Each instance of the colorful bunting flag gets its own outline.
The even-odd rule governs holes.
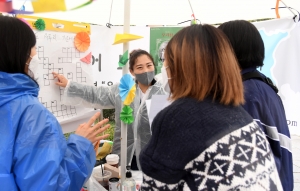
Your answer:
[[[68,10],[66,8],[65,0],[36,0],[31,2],[35,13],[46,12],[60,11],[64,11]]]
[[[11,12],[13,11],[12,1],[0,0],[0,12],[8,12],[6,13]]]

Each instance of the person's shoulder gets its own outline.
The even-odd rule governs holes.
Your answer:
[[[30,94],[21,94],[23,95],[16,96],[12,99],[9,101],[9,105],[10,103],[11,107],[19,105],[17,106],[18,110],[21,111],[28,108],[36,108],[43,109],[45,108],[40,102],[38,98]]]
[[[158,126],[156,125],[163,123],[161,122],[166,123],[172,122],[169,120],[164,120],[167,119],[171,119],[174,115],[174,111],[176,111],[176,107],[177,107],[174,103],[173,101],[170,105],[164,108],[159,112],[158,113],[154,118],[152,126]]]
[[[150,96],[151,95],[164,95],[169,94],[169,93],[165,91],[161,82],[157,81],[151,86]]]
[[[171,111],[177,113],[178,111],[178,113],[190,110],[190,109],[196,105],[200,105],[205,104],[205,103],[197,101],[196,99],[186,97],[184,98],[180,98],[173,101],[169,106],[165,108],[166,110]],[[202,109],[200,106],[198,109]]]
[[[243,82],[244,88],[244,95],[246,103],[254,103],[254,102],[267,104],[271,104],[281,102],[279,96],[269,85],[262,81],[257,79],[250,79]]]
[[[250,79],[243,81],[243,84],[245,89],[245,93],[254,93],[265,94],[265,93],[273,95],[277,95],[277,94],[268,84],[261,80],[259,79],[253,78],[251,79]],[[259,72],[262,77],[262,78],[266,78],[266,76],[260,72],[258,71],[256,72]]]
[[[52,121],[53,124],[57,124],[57,119],[56,118],[52,112],[47,108],[47,106],[50,107],[46,102],[44,106],[41,102],[40,102],[38,98],[30,95],[25,95],[21,97],[20,98],[20,103],[22,106],[22,115],[28,116],[29,115],[35,116],[36,120],[46,119],[50,121]],[[50,103],[52,104],[56,104],[56,100],[54,100]],[[54,123],[55,121],[56,123]]]
[[[197,102],[197,101],[191,98],[180,98],[178,99],[173,101],[170,105],[165,108],[159,113],[163,118],[168,119],[168,118],[171,119],[175,117],[184,115],[185,114],[190,113],[190,109],[194,107]],[[184,122],[186,120],[184,119],[182,117],[180,121]],[[165,120],[164,121],[170,122],[173,120]],[[196,109],[201,109],[201,107],[200,107]],[[176,120],[179,122],[179,119]]]
[[[46,134],[51,135],[51,139],[60,140],[62,135],[62,131],[61,127],[53,113],[41,103],[40,102],[37,97],[32,96],[28,95],[23,96],[19,97],[18,102],[20,103],[17,120],[18,120],[18,128],[19,134],[17,139],[19,144],[27,140],[30,135],[30,132],[34,132],[37,134]],[[60,136],[55,137],[59,134]],[[50,139],[50,137],[47,138]]]
[[[39,100],[39,98],[29,95],[23,95],[22,98],[21,102],[27,107],[36,109],[41,110],[46,110],[46,108]],[[45,104],[47,104],[46,102]]]
[[[205,98],[204,100],[200,101],[194,98],[186,97],[182,98],[180,98],[176,100],[172,103],[172,107],[177,110],[179,111],[177,112],[184,111],[190,111],[190,109],[195,109],[195,111],[198,111],[203,110],[212,106],[213,104],[214,106],[213,100],[212,100],[209,98]]]
[[[212,121],[217,121],[221,123],[227,122],[229,118],[233,119],[234,120],[230,123],[238,123],[234,125],[237,126],[239,125],[237,124],[244,125],[246,120],[247,122],[252,121],[252,120],[251,116],[240,106],[226,105],[220,103],[216,100],[214,100],[210,97],[208,97],[201,101],[197,100],[193,98],[187,98],[189,97],[185,98],[182,98],[175,101],[172,105],[172,109],[175,113],[174,114],[178,113],[185,114],[197,121],[209,121],[212,119],[216,119]],[[239,119],[244,119],[242,120]]]
[[[152,85],[159,87],[163,86],[162,85],[162,81],[160,80],[155,80],[155,83]]]

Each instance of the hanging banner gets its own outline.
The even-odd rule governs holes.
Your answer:
[[[65,11],[67,10],[65,0],[36,0],[38,1],[33,1],[31,2],[35,13],[46,12],[61,11]]]
[[[150,29],[150,53],[153,57],[154,58],[156,74],[158,74],[161,72],[161,68],[163,64],[164,58],[164,51],[166,46],[168,42],[182,27],[156,27]]]
[[[300,23],[295,23],[293,19],[279,19],[261,22],[253,23],[258,29],[264,41],[265,49],[265,56],[264,65],[261,72],[270,77],[279,89],[279,94],[283,102],[285,109],[287,121],[291,134],[300,135],[300,87],[299,80],[300,82],[300,74],[299,76],[300,68]]]

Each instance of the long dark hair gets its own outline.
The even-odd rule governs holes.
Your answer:
[[[241,20],[234,20],[236,21],[231,21],[221,24],[218,28],[224,32],[228,38],[234,50],[236,56],[238,60],[239,64],[242,69],[252,67],[262,67],[265,55],[264,43],[260,34],[256,27],[251,23],[247,21]]]
[[[36,44],[36,38],[34,33],[28,25],[22,21],[16,18],[12,17],[4,16],[0,16],[0,41],[1,39],[0,47],[0,71],[8,73],[21,73],[27,75],[25,71],[25,65],[28,60],[30,56],[31,50]]]

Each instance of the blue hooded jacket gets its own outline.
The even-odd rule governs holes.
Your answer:
[[[0,189],[6,191],[25,190],[32,191],[39,190],[52,191],[56,190],[63,191],[69,190],[74,191],[79,191],[86,180],[90,176],[95,163],[95,154],[92,143],[85,138],[74,134],[69,137],[68,141],[66,141],[60,125],[57,120],[39,101],[37,97],[39,89],[37,84],[30,78],[23,74],[11,74],[0,72],[0,174]]]
[[[277,168],[284,191],[293,191],[293,166],[291,145],[291,141],[289,129],[287,123],[285,112],[281,99],[269,85],[262,81],[257,79],[250,79],[243,82],[244,88],[244,94],[246,103],[243,106],[246,111],[256,120],[263,130],[270,144],[272,151],[274,155]],[[257,70],[254,68],[247,68],[242,71],[242,75],[243,74]],[[264,75],[261,73],[262,77]]]

